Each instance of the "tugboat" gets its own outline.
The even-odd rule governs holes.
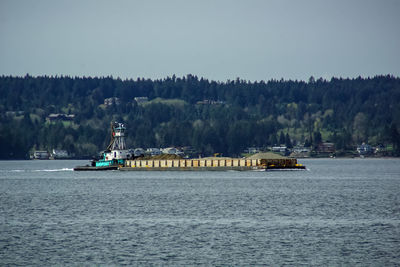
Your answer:
[[[115,123],[111,123],[111,141],[106,150],[101,153],[101,158],[97,160],[92,160],[90,165],[82,166],[78,166],[73,169],[76,171],[84,171],[107,170],[118,170],[118,168],[124,166],[125,160],[131,158],[132,155],[130,153],[126,148],[125,137],[125,127],[123,123],[113,122]]]

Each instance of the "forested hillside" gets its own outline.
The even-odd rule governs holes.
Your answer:
[[[180,78],[174,76],[161,80],[138,79],[134,80],[124,80],[111,78],[33,77],[28,75],[24,77],[0,76],[0,159],[27,158],[32,150],[64,149],[78,156],[91,156],[106,147],[109,141],[109,126],[111,121],[121,121],[127,125],[128,147],[151,147],[190,146],[199,153],[206,155],[221,153],[225,155],[238,155],[247,147],[265,147],[283,143],[289,146],[300,144],[312,147],[322,141],[333,142],[337,150],[353,149],[358,144],[365,142],[374,145],[391,145],[395,154],[399,150],[400,102],[400,79],[392,76],[379,76],[372,78],[317,80],[311,77],[308,82],[299,81],[273,80],[266,82],[249,82],[241,80],[216,82],[190,75]],[[51,119],[50,114],[76,115],[63,119]],[[118,101],[105,105],[105,98],[117,97]],[[134,97],[147,97],[148,101],[135,101]]]

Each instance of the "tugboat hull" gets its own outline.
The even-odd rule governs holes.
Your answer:
[[[106,151],[103,151],[101,159],[91,161],[91,165],[81,166],[74,167],[74,171],[91,171],[114,170],[118,170],[118,168],[124,166],[125,162],[125,159],[132,157],[127,149],[126,151],[125,138],[124,134],[125,130],[125,126],[121,123],[114,122],[116,123],[111,123],[111,142]]]
[[[88,166],[78,166],[74,168],[74,171],[99,171],[114,170],[118,170],[118,166],[90,166],[86,165]]]

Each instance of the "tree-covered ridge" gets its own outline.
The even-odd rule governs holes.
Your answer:
[[[315,145],[322,141],[334,142],[337,150],[353,149],[355,145],[365,142],[374,145],[391,145],[398,149],[400,141],[398,137],[400,122],[400,79],[392,76],[379,76],[372,78],[317,80],[311,77],[308,82],[279,80],[252,82],[240,80],[217,82],[190,75],[179,78],[174,76],[161,80],[140,79],[134,80],[124,80],[111,78],[33,77],[28,75],[24,77],[0,76],[0,143],[1,147],[0,158],[25,158],[32,149],[64,149],[81,156],[89,156],[106,147],[109,136],[109,125],[111,121],[123,121],[128,126],[128,147],[153,147],[190,146],[199,153],[207,155],[219,152],[228,155],[237,155],[249,146],[263,147],[284,143],[290,146],[297,144]],[[55,113],[76,115],[72,121],[49,122],[48,116]],[[104,99],[117,96],[120,103],[104,106]],[[138,104],[134,97],[148,97],[149,102]]]

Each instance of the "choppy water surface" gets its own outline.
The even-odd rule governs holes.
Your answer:
[[[400,159],[365,159],[351,160],[331,159],[315,160],[300,161],[308,166],[309,171],[231,172],[73,172],[72,167],[87,163],[80,161],[0,161],[0,265],[208,265],[248,266],[253,265],[326,265],[395,266],[400,264]]]

